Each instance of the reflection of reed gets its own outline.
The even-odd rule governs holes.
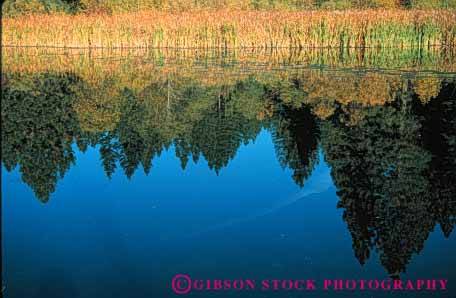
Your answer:
[[[433,46],[455,47],[456,41],[456,12],[449,10],[430,11],[406,10],[372,10],[331,12],[327,11],[303,11],[299,12],[273,11],[232,11],[228,10],[204,11],[195,12],[170,12],[148,11],[110,15],[45,16],[37,15],[3,20],[4,31],[2,37],[3,44],[18,46],[88,47],[120,48],[131,47],[153,48],[248,48],[252,47],[269,48],[311,48],[320,47],[351,48],[361,47],[384,48],[427,48]]]
[[[34,67],[46,64],[48,68],[69,65],[84,67],[93,64],[115,64],[132,62],[140,60],[143,64],[152,63],[157,65],[166,66],[174,64],[183,64],[207,66],[241,67],[251,66],[252,68],[266,66],[282,67],[319,66],[346,68],[355,67],[370,67],[390,69],[404,68],[409,69],[424,68],[439,71],[456,71],[456,63],[452,52],[436,48],[431,48],[424,51],[413,49],[396,50],[386,49],[342,50],[336,49],[235,49],[226,51],[215,49],[209,50],[187,49],[156,49],[152,50],[142,49],[68,49],[33,47],[4,47],[2,57],[8,61],[3,63],[7,66],[14,61],[26,59],[34,64],[29,67]]]
[[[345,71],[373,70],[386,74],[395,74],[407,72],[423,71],[435,73],[456,73],[456,61],[453,55],[437,49],[421,52],[413,50],[395,51],[381,51],[373,50],[342,52],[338,50],[249,50],[222,51],[174,50],[153,51],[141,50],[73,50],[34,48],[4,48],[2,55],[2,65],[4,73],[36,73],[45,72],[74,73],[86,81],[95,84],[108,78],[128,87],[135,89],[143,88],[151,80],[165,80],[170,76],[183,80],[190,79],[205,85],[212,85],[231,84],[250,75],[265,79],[273,75],[274,78],[287,77],[304,69],[315,69],[315,71],[323,69],[335,69]]]

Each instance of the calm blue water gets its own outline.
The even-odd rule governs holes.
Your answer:
[[[290,178],[291,171],[281,167],[276,158],[270,133],[263,129],[254,142],[240,147],[236,156],[218,175],[211,171],[203,159],[197,163],[190,162],[183,172],[172,147],[155,160],[153,171],[147,176],[140,170],[129,180],[120,171],[108,180],[100,164],[98,148],[91,148],[84,154],[75,149],[77,162],[58,183],[56,191],[46,205],[36,199],[30,187],[21,182],[19,169],[10,172],[2,171],[2,189],[3,276],[7,297],[176,297],[171,290],[171,279],[178,272],[205,279],[225,278],[330,279],[338,278],[355,279],[384,278],[388,277],[375,252],[364,266],[360,265],[353,253],[351,236],[342,217],[342,210],[336,207],[338,199],[328,166],[320,149],[318,164],[301,190]],[[454,287],[456,259],[455,255],[456,241],[454,234],[447,240],[437,226],[425,243],[425,249],[411,259],[403,278],[444,278],[450,280],[450,290],[435,297],[454,297]],[[371,292],[338,292],[336,297],[383,297],[386,293]],[[299,292],[280,292],[279,297],[299,297]],[[200,293],[190,297],[215,297],[217,293]],[[268,297],[272,292],[256,293],[255,297]],[[230,291],[218,295],[225,296],[242,294]],[[311,293],[313,298],[333,293]],[[429,297],[429,293],[419,293],[415,297]]]

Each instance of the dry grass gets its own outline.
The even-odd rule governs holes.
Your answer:
[[[82,15],[70,16],[34,15],[18,18],[7,18],[2,20],[3,32],[2,45],[16,46],[76,47],[83,48],[93,47],[116,48],[246,48],[252,47],[265,48],[302,48],[325,47],[345,48],[360,47],[387,48],[426,48],[434,46],[441,46],[453,49],[456,45],[456,11],[378,10],[282,12],[278,11],[244,11],[224,10],[210,11],[175,12],[143,11],[142,12],[110,15]]]

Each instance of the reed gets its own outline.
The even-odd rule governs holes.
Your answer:
[[[315,48],[320,47],[343,48],[404,48],[423,49],[438,46],[453,50],[456,45],[456,10],[435,10],[431,11],[413,10],[360,10],[338,11],[270,11],[198,10],[181,12],[145,11],[105,15],[31,15],[18,18],[3,18],[2,23],[2,45],[7,46],[26,46],[84,48],[214,48],[222,49],[231,48]]]

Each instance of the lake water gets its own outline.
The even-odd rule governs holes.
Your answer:
[[[456,297],[456,239],[453,230],[456,218],[456,65],[453,58],[439,53],[397,53],[389,55],[314,53],[203,53],[199,52],[131,53],[110,53],[9,49],[3,53],[2,94],[2,271],[3,297],[85,297]],[[380,280],[395,279],[409,280],[448,279],[446,291],[323,290],[323,280]],[[172,278],[183,273],[197,280],[255,280],[255,290],[193,290],[182,296],[172,290]],[[304,292],[282,288],[277,291],[260,289],[261,280],[285,280],[316,279],[317,291]]]

